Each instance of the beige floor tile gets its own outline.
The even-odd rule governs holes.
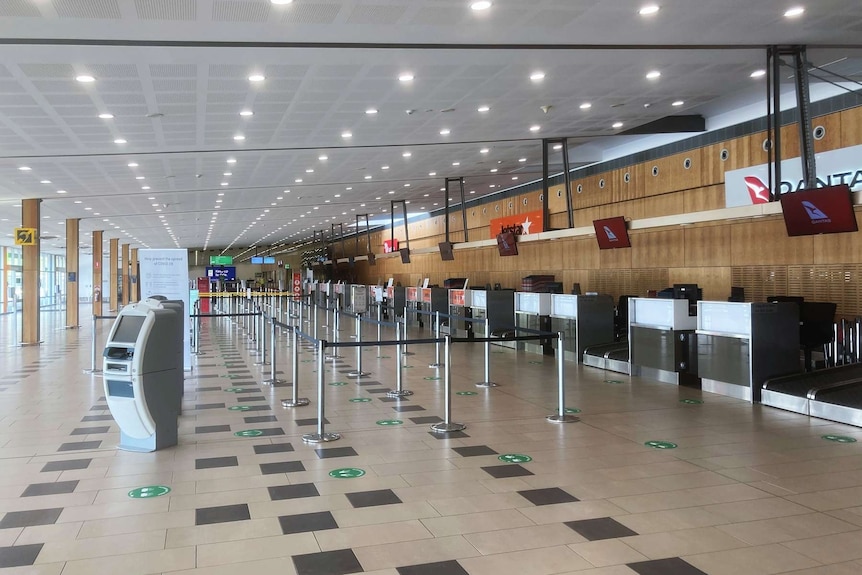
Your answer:
[[[247,575],[251,574],[258,575],[295,575],[296,572],[292,560],[286,556],[279,558],[267,559],[256,561],[252,560],[237,564],[235,563],[209,567],[204,567],[179,571],[172,571],[170,575]]]
[[[426,528],[437,537],[443,537],[453,535],[490,531],[498,529],[509,529],[528,526],[535,524],[523,514],[514,509],[501,510],[423,519],[422,521]]]
[[[627,514],[624,510],[607,501],[596,500],[594,501],[585,501],[530,507],[520,508],[520,512],[537,524],[543,524],[622,515]]]
[[[314,481],[317,488],[321,495],[328,495],[352,492],[367,491],[383,489],[395,489],[408,487],[408,484],[401,477],[396,475],[384,477],[377,477],[373,475],[367,475],[357,479],[344,480]],[[303,483],[300,476],[302,474],[292,473],[287,475],[291,484]],[[329,463],[326,471],[327,475],[330,470],[345,467],[352,467],[352,465],[345,465]]]
[[[856,531],[848,532],[788,542],[784,543],[786,547],[812,558],[822,564],[837,563],[862,559],[862,531]]]
[[[632,513],[687,507],[737,501],[746,501],[770,496],[769,494],[742,484],[733,484],[695,489],[689,489],[646,495],[612,498],[613,503]]]
[[[66,564],[61,562],[62,563],[55,563],[8,568],[4,568],[3,573],[5,575],[61,575],[62,572]]]
[[[58,519],[58,523],[63,522],[85,521],[109,518],[114,518],[155,513],[162,513],[167,512],[170,504],[170,496],[145,500],[137,500],[130,502],[70,507],[65,508]]]
[[[858,531],[859,527],[840,520],[825,514],[815,513],[807,514],[719,526],[718,529],[752,545],[764,545],[830,535],[852,531]]]
[[[79,533],[77,538],[101,537],[126,533],[137,533],[156,530],[163,530],[171,528],[193,526],[195,522],[195,510],[185,510],[175,512],[155,513],[85,521]]]
[[[304,513],[309,513],[329,510],[333,511],[341,509],[352,509],[351,504],[344,495],[325,496],[271,501],[264,501],[252,502],[248,503],[251,519],[258,519]]]
[[[357,548],[354,553],[365,571],[377,570],[397,567],[473,557],[479,555],[478,551],[461,536],[453,536],[412,542],[408,542],[397,545],[379,545]]]
[[[564,546],[529,550],[463,559],[460,562],[471,575],[519,575],[527,573],[534,575],[542,575],[553,574],[592,567],[589,563],[570,549]]]
[[[526,506],[526,499],[517,493],[510,492],[485,495],[477,495],[470,497],[458,497],[446,499],[433,499],[428,501],[442,516],[508,509],[513,509]]]
[[[312,533],[300,533],[302,534],[283,535],[230,542],[226,542],[202,545],[197,546],[197,567],[206,567],[264,559],[286,557],[293,555],[318,552],[320,550]]]
[[[643,561],[649,559],[624,543],[625,539],[608,539],[610,540],[591,541],[573,544],[567,546],[585,559],[591,564],[597,567],[603,567]]]
[[[117,555],[124,555],[165,549],[165,530],[141,533],[129,534],[74,540],[48,541],[43,547],[37,558],[37,562],[42,563],[87,559]]]
[[[522,550],[559,546],[574,543],[584,542],[584,538],[575,531],[560,523],[540,525],[468,534],[464,536],[483,556]]]
[[[798,570],[795,570],[787,573],[790,575],[858,575],[862,566],[857,562],[837,564]]]
[[[726,519],[730,522],[742,522],[804,514],[811,511],[807,508],[780,498],[769,498],[747,501],[709,505],[702,507],[705,511]]]
[[[170,497],[170,511],[177,511],[200,508],[246,503],[271,500],[266,488],[254,488],[247,489],[190,495],[179,495]]]
[[[193,526],[171,528],[167,530],[166,548],[175,548],[224,542],[276,536],[282,533],[278,521],[274,518],[252,520]]]
[[[748,546],[747,544],[713,527],[696,528],[677,531],[627,537],[624,543],[651,559],[657,559],[740,548]]]
[[[396,544],[407,541],[414,541],[422,539],[430,539],[435,536],[418,520],[391,523],[317,531],[314,534],[322,551],[361,547],[373,545]]]
[[[427,503],[409,503],[360,508],[349,508],[334,510],[331,513],[340,527],[351,527],[420,519],[435,517],[439,515],[433,507]]]
[[[806,569],[818,566],[817,562],[805,556],[788,549],[781,545],[769,545],[701,554],[682,557],[688,562],[710,575],[768,575]]]
[[[32,526],[24,528],[20,535],[15,542],[16,545],[45,543],[52,542],[74,541],[78,536],[83,524],[82,522],[75,522],[71,523],[58,523],[51,525]],[[0,530],[0,535],[1,533],[6,530]]]
[[[60,508],[69,508],[89,506],[92,504],[98,492],[89,492],[39,496],[23,497],[16,497],[20,492],[15,494],[16,499],[4,499],[0,500],[0,513],[5,512],[35,509]]]
[[[170,549],[140,553],[135,553],[81,560],[69,561],[63,570],[63,575],[145,575],[189,569],[195,567],[195,549],[191,547],[180,549]]]

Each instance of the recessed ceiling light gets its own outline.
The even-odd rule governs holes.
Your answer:
[[[352,137],[352,133],[350,132],[343,132],[341,135],[342,138],[347,139],[351,138]]]
[[[582,103],[579,107],[583,110],[590,109],[592,106],[592,104],[588,102],[584,102],[586,103]]]
[[[494,168],[489,171],[492,173],[497,173],[498,171],[498,169],[496,168]]]
[[[95,81],[95,77],[88,75],[80,75],[75,78],[77,82],[86,83],[91,83]]]
[[[296,178],[295,181],[295,183],[302,183],[303,181],[304,180],[300,178]]]
[[[403,83],[410,82],[414,80],[414,75],[410,73],[403,73],[398,76],[399,81]]]
[[[660,11],[660,6],[652,4],[654,5],[647,5],[643,7],[638,11],[639,15],[644,16],[648,16],[656,14]]]
[[[234,158],[228,158],[226,161],[226,163],[230,164],[234,164],[238,161]]]
[[[750,75],[751,78],[758,78],[762,77],[766,75],[766,71],[761,69],[752,72]]]
[[[530,131],[533,132],[537,132],[541,130],[541,126],[537,125],[534,125],[530,127]]]
[[[261,74],[253,74],[248,77],[249,82],[261,82],[265,80],[265,76]]]
[[[80,200],[75,200],[74,203],[76,204],[80,204],[83,202]]]
[[[612,126],[615,130],[616,129],[623,127],[623,122],[617,122],[612,125]]]
[[[406,183],[402,186],[405,187],[411,187],[411,184],[410,183]]]
[[[452,163],[452,166],[460,166],[460,162],[456,162],[458,161]]]
[[[329,159],[328,156],[324,155],[322,155],[318,157],[319,161],[325,161]]]
[[[51,180],[41,180],[40,183],[43,184],[48,184],[52,183]]]
[[[378,113],[378,110],[373,108],[369,108],[364,112],[368,115],[374,115]]]
[[[440,134],[441,135],[448,135],[451,133],[449,129],[443,129],[439,132]]]
[[[492,2],[488,0],[482,0],[478,1],[475,1],[470,4],[471,9],[475,11],[481,11],[489,9],[492,5]]]
[[[661,72],[656,70],[652,71],[651,71],[646,74],[646,78],[650,80],[655,80],[661,77]]]
[[[151,189],[150,186],[142,186],[141,190],[149,190]]]
[[[313,169],[310,168],[305,170],[306,173],[314,173],[314,169]]]
[[[127,166],[131,168],[138,167],[139,165],[138,163],[132,162],[130,163],[128,163]]]
[[[797,7],[793,7],[787,10],[783,15],[788,18],[793,18],[801,16],[805,11],[804,7],[799,6]]]
[[[115,144],[126,144],[127,142],[127,140],[120,138],[116,139],[114,141]]]
[[[481,106],[476,110],[481,113],[489,112],[490,111],[490,107],[486,105],[482,106]]]
[[[246,139],[244,135],[240,134],[236,134],[238,135],[234,135],[233,138],[236,141],[242,141]]]
[[[21,171],[31,171],[31,168],[28,166],[20,166],[18,169]]]
[[[254,112],[250,110],[242,110],[239,114],[244,117],[253,116]]]
[[[437,173],[435,172],[429,172],[429,174],[428,175],[432,177],[437,175]]]
[[[368,180],[372,179],[372,175],[366,175],[365,174],[364,179]]]
[[[141,180],[145,179],[145,176],[136,176],[135,179],[137,180]]]
[[[530,80],[535,82],[542,81],[545,77],[545,73],[540,71],[535,72],[530,75]]]
[[[557,144],[553,146],[553,150],[561,150],[563,146],[562,144]]]
[[[402,157],[406,158],[410,158],[412,156],[412,152],[407,151],[402,153]]]
[[[225,172],[224,171],[223,176],[232,176],[232,172]]]
[[[227,186],[230,184],[227,182],[221,182],[220,186]]]
[[[679,101],[674,101],[672,104],[672,106],[676,107],[680,107],[684,105],[685,102],[681,100],[677,100]]]
[[[65,194],[68,192],[65,190],[57,190],[56,194]]]
[[[98,117],[101,119],[110,119],[114,118],[114,115],[109,113],[103,113],[98,115]]]

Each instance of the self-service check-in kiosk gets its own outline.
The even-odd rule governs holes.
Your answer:
[[[488,317],[487,312],[487,292],[484,290],[478,290],[470,289],[465,298],[465,304],[469,307],[472,317],[477,320],[484,320]],[[486,332],[485,321],[475,321],[473,327],[474,333],[479,337],[490,337]]]
[[[470,305],[470,296],[473,290],[463,289],[448,289],[449,303],[449,309],[448,313],[452,316],[450,323],[450,327],[449,334],[456,337],[462,337],[473,338],[473,323],[458,318],[472,318],[472,313]]]
[[[517,327],[538,331],[551,332],[550,317],[551,309],[551,294],[547,293],[525,292],[515,292],[515,314]],[[539,344],[533,340],[525,341],[519,348],[536,353],[543,353],[547,355],[553,355],[550,339],[545,340],[539,340]]]
[[[631,365],[631,374],[676,385],[699,386],[697,375],[697,359],[695,330],[697,326],[697,317],[689,314],[689,299],[629,298],[629,338]]]
[[[176,376],[175,383],[175,393],[178,414],[182,414],[182,398],[184,395],[184,336],[183,332],[185,323],[185,303],[181,300],[169,300],[165,296],[155,295],[140,302],[142,304],[149,305],[161,309],[173,309],[176,313],[174,318],[177,341],[175,357]]]
[[[614,302],[610,295],[587,295],[551,294],[551,332],[564,332],[564,358],[573,361],[582,362],[585,348],[596,345],[610,343],[614,341]]]
[[[103,377],[106,399],[112,415],[120,428],[120,450],[148,452],[176,445],[178,432],[177,370],[176,353],[177,347],[182,348],[182,339],[177,341],[176,323],[178,310],[164,307],[156,299],[127,306],[120,311],[110,332],[103,355]]]

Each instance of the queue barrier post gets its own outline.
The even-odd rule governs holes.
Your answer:
[[[435,362],[430,364],[429,363],[429,368],[438,368],[443,366],[440,360],[440,342],[439,342],[441,330],[440,317],[440,312],[436,310],[435,315],[435,337],[437,340],[435,343]]]
[[[307,443],[315,444],[335,441],[341,438],[340,434],[325,432],[325,411],[324,407],[325,401],[325,355],[326,341],[319,340],[316,347],[317,351],[317,382],[318,388],[317,433],[303,435],[302,440]]]
[[[347,373],[348,377],[352,377],[359,378],[367,376],[371,374],[362,370],[362,345],[356,347],[356,361],[357,365],[356,370]],[[357,343],[362,343],[362,327],[361,314],[356,314],[355,327]]]
[[[386,393],[387,397],[394,398],[401,398],[413,395],[412,391],[403,389],[403,372],[402,349],[402,336],[400,323],[396,322],[395,326],[396,336],[396,389]]]
[[[91,368],[83,370],[84,374],[98,375],[102,375],[102,370],[97,368],[97,343],[98,317],[94,313],[93,318],[92,340],[91,353],[91,360],[92,358]],[[17,335],[17,321],[13,324]],[[15,309],[17,309],[17,301],[13,301]],[[16,310],[16,319],[17,320],[17,311]]]
[[[335,344],[339,343],[340,315],[339,311],[336,307],[333,311],[333,339]],[[326,356],[326,359],[333,360],[341,359],[343,357],[338,354],[338,346],[332,348],[332,352]]]
[[[270,378],[262,381],[262,384],[267,385],[278,386],[286,384],[286,381],[277,377],[277,369],[276,336],[276,320],[273,316],[271,319],[271,330],[270,334],[272,362],[271,360]]]
[[[484,344],[484,379],[482,382],[476,383],[476,387],[482,387],[486,388],[497,387],[500,385],[490,380],[490,334],[491,336],[490,327],[490,322],[488,318],[485,318],[485,338],[486,340]]]
[[[267,360],[267,351],[266,338],[264,333],[265,327],[266,315],[261,311],[259,316],[260,320],[260,338],[261,360],[253,365],[263,366],[272,365]],[[275,354],[275,345],[274,341],[275,335],[275,328],[274,317],[271,317],[272,322],[271,335],[271,346],[273,357]],[[274,364],[274,359],[272,363]]]
[[[444,398],[445,408],[444,421],[431,425],[431,430],[435,432],[442,433],[461,431],[466,429],[466,425],[461,423],[456,423],[451,421],[451,367],[450,346],[451,336],[447,334],[444,340],[445,369],[444,388]]]
[[[299,348],[298,337],[299,327],[293,327],[291,339],[292,345],[292,361],[291,372],[293,391],[291,399],[286,399],[281,402],[283,407],[300,407],[309,405],[310,401],[308,398],[302,398],[298,397],[299,389]]]
[[[408,317],[408,308],[406,305],[404,308],[404,313],[402,318],[404,325],[404,338],[407,339]],[[407,344],[404,344],[402,354],[404,357],[414,355],[414,353],[409,351]],[[397,317],[396,322],[397,324]]]
[[[565,382],[564,341],[565,339],[563,331],[557,333],[558,338],[557,355],[558,395],[558,413],[546,417],[547,420],[554,423],[568,423],[581,421],[580,419],[565,412]]]

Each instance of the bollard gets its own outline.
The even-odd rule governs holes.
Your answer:
[[[487,317],[485,320],[485,338],[486,340],[484,344],[484,381],[474,384],[478,387],[483,387],[487,388],[494,387],[498,387],[497,383],[491,381],[490,376],[490,322]]]
[[[447,334],[444,340],[445,369],[444,386],[444,422],[438,423],[431,425],[431,430],[435,432],[442,433],[461,431],[465,429],[467,425],[460,423],[451,422],[451,368],[450,345],[451,336]]]
[[[378,303],[377,310],[377,340],[379,343],[382,339],[382,306]],[[377,350],[378,358],[381,354],[381,345],[377,345]]]
[[[325,416],[324,412],[325,396],[325,368],[324,361],[326,341],[320,340],[317,345],[317,367],[318,373],[317,378],[318,382],[318,426],[317,433],[313,434],[306,434],[302,436],[302,440],[307,443],[321,443],[335,441],[342,437],[338,433],[325,433]]]
[[[319,329],[318,322],[319,310],[316,305],[312,304],[310,308],[311,313],[313,313],[313,336],[316,340],[319,339],[319,335],[318,330]],[[316,354],[319,348],[315,347],[315,352]]]
[[[299,383],[298,366],[299,360],[298,327],[292,328],[292,365],[291,372],[293,391],[291,399],[282,400],[282,406],[287,407],[296,407],[307,406],[310,402],[308,398],[298,398]]]
[[[581,421],[577,417],[565,413],[565,398],[564,349],[564,332],[558,332],[557,362],[558,380],[558,413],[545,417],[548,421],[556,423],[567,423]]]
[[[435,363],[429,364],[429,368],[438,368],[443,366],[440,360],[440,345],[439,341],[440,335],[440,314],[438,310],[435,314],[435,337],[437,340],[435,343]]]
[[[403,390],[402,343],[401,345],[402,337],[400,328],[400,324],[396,322],[396,389],[386,393],[387,397],[394,398],[401,398],[413,395],[413,391]]]
[[[98,318],[95,314],[93,317],[93,327],[92,331],[93,335],[91,354],[92,359],[91,368],[82,370],[86,374],[98,375],[102,374],[102,370],[97,368],[97,332],[98,326],[97,322]],[[17,339],[17,320],[14,325],[14,328],[16,332],[16,341]],[[17,303],[13,300],[13,301],[17,309]]]
[[[362,367],[362,345],[356,347],[356,358],[357,366],[356,370],[352,371],[347,374],[349,377],[362,378],[371,374],[367,372],[363,372]],[[356,317],[355,327],[356,333],[356,342],[362,344],[362,329],[361,314],[357,314]]]
[[[261,327],[260,332],[260,348],[261,360],[253,365],[266,366],[271,364],[267,360],[267,353],[266,338],[264,334],[266,317],[264,313],[261,311],[260,316]],[[271,317],[272,324],[271,333],[271,345],[273,356],[276,354],[274,353],[275,347],[275,319]],[[274,364],[275,360],[271,363]],[[273,377],[274,379],[274,372]]]
[[[333,334],[334,344],[339,344],[340,316],[339,310],[336,307],[333,311]],[[332,347],[332,351],[331,354],[327,355],[325,359],[331,360],[335,360],[343,358],[338,353],[338,347]]]
[[[405,305],[404,312],[402,319],[404,324],[403,332],[406,340],[407,338],[408,316],[408,309]],[[404,344],[402,354],[404,357],[414,355],[413,352],[409,352],[407,344]],[[397,324],[397,317],[396,322]]]
[[[262,384],[276,386],[283,385],[287,383],[286,381],[277,377],[276,331],[276,321],[274,317],[271,320],[271,330],[270,335],[272,362],[271,360],[270,378],[262,381]]]

